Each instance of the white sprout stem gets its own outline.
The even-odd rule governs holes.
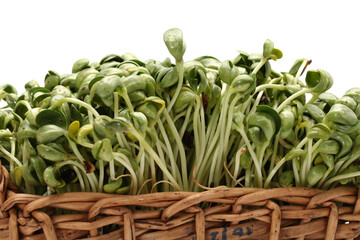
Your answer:
[[[90,183],[91,187],[93,192],[97,192],[97,188],[93,178],[87,174],[85,169],[83,165],[76,161],[68,160],[57,164],[56,163],[56,168],[60,169],[63,166],[72,164],[70,165],[74,165],[72,166],[79,168],[86,177],[85,179]],[[75,172],[77,171],[74,169]],[[89,192],[89,189],[88,190]]]
[[[263,84],[257,87],[254,93],[254,94],[258,92],[263,91],[266,89],[271,89],[280,90],[282,91],[286,89],[286,86],[277,84],[273,84],[269,83],[267,84]]]
[[[16,143],[14,139],[12,139],[10,140],[11,146],[11,152],[10,152],[12,156],[15,156],[16,150]],[[10,172],[13,173],[14,171],[15,166],[14,165],[14,161],[10,161]]]
[[[159,158],[160,158],[164,165],[166,163],[165,159],[165,155],[166,154],[168,154],[168,151],[165,144],[159,140],[157,140],[156,145],[157,150]],[[165,154],[164,155],[164,150],[165,152]]]
[[[310,93],[311,91],[311,90],[306,88],[306,89],[301,90],[293,94],[289,97],[283,102],[278,107],[276,110],[278,113],[281,112],[282,109],[288,105],[289,105],[289,103],[298,97],[306,93]]]
[[[168,150],[168,156],[170,161],[172,173],[172,175],[176,180],[178,177],[176,173],[176,167],[177,167],[172,150],[172,148],[169,140],[165,130],[161,121],[158,121],[158,125],[161,133],[163,137],[166,147]]]
[[[123,142],[119,132],[116,132],[116,137],[120,147],[123,148],[124,148],[124,142]]]
[[[256,177],[258,178],[258,187],[260,187],[261,188],[263,183],[262,182],[262,174],[260,166],[260,163],[257,157],[245,132],[242,128],[237,128],[237,130],[241,135],[245,142],[247,146],[247,150],[248,150],[253,160],[257,175]]]
[[[230,154],[231,149],[234,148],[235,148],[236,142],[235,144],[235,140],[237,136],[233,135],[232,134],[229,138],[228,142],[229,143],[225,144],[225,147],[227,155],[233,156],[231,155],[233,154]]]
[[[359,152],[358,154],[356,154],[353,156],[352,156],[347,160],[345,162],[340,168],[339,171],[340,173],[344,171],[347,167],[357,159],[359,158],[360,154]]]
[[[78,160],[82,163],[84,163],[86,161],[84,157],[81,154],[78,149],[76,145],[73,141],[69,139],[68,141],[70,146]],[[92,183],[92,182],[97,186],[99,186],[99,182],[96,177],[94,173],[94,172],[87,174],[85,170],[86,175],[89,179],[89,180],[91,179],[90,183]]]
[[[200,139],[198,127],[198,123],[200,107],[200,100],[199,102],[197,97],[195,101],[196,101],[195,109],[193,117],[193,130],[194,134],[195,150],[195,163],[201,164],[200,154]],[[198,162],[199,160],[200,162]]]
[[[118,162],[124,166],[129,172],[132,177],[133,185],[132,193],[133,192],[137,192],[138,184],[138,182],[136,174],[133,169],[131,165],[120,157],[116,156],[114,156],[114,160]]]
[[[286,161],[286,159],[284,156],[275,166],[269,174],[265,181],[264,186],[264,188],[268,188],[269,185],[271,180],[276,173],[280,168]]]
[[[230,104],[228,112],[228,118],[227,120],[225,133],[224,140],[224,146],[228,146],[229,139],[230,135],[232,122],[233,118],[234,109],[235,105],[237,102],[241,97],[242,96],[238,93],[236,93],[236,95]],[[223,150],[223,155],[222,159],[225,160],[227,153],[227,147],[224,147]]]
[[[304,60],[301,65],[299,69],[298,70],[298,71],[294,79],[294,84],[297,84],[300,76],[305,69],[306,66],[308,61],[309,60],[305,59]]]
[[[216,148],[215,153],[214,151],[214,155],[211,161],[211,164],[209,176],[209,182],[208,180],[209,185],[207,186],[211,186],[210,185],[214,180],[212,179],[214,179],[216,164],[215,164],[218,159],[218,155],[221,154],[218,152],[222,150],[220,148]]]
[[[2,152],[11,160],[10,163],[13,161],[15,163],[19,166],[21,167],[24,165],[19,161],[21,160],[19,160],[5,149],[1,144],[0,147],[0,151]]]
[[[349,178],[358,177],[360,176],[360,171],[356,171],[358,172],[344,174],[336,176],[331,178],[325,182],[322,188],[324,189],[328,189],[329,185],[330,185],[334,182]]]
[[[144,181],[145,164],[144,152],[144,148],[141,146],[140,145],[140,149],[137,155],[136,160],[136,161],[139,165],[139,170],[137,172],[138,177],[139,185],[142,185]]]
[[[240,183],[240,182],[244,180],[246,176],[245,175],[236,180],[234,187]]]
[[[116,92],[113,93],[114,99],[114,118],[117,118],[118,117],[119,105],[119,94]]]
[[[185,116],[187,111],[189,107],[188,106],[187,110],[184,110],[176,115],[173,119],[173,122],[175,122],[180,119],[180,118]]]
[[[90,124],[94,124],[94,120],[93,115],[92,115],[90,110],[88,110],[88,115]],[[98,138],[95,132],[93,131],[92,130],[91,134],[95,143],[96,142],[98,141]]]
[[[198,176],[199,176],[198,180],[200,181],[201,178],[203,174],[203,172],[205,172],[208,170],[207,165],[212,164],[212,162],[208,161],[209,157],[214,153],[215,145],[218,141],[219,139],[220,131],[218,131],[218,127],[212,140],[208,148],[207,149],[206,154],[204,158],[199,160],[199,162],[197,165],[197,169],[199,169]]]
[[[115,180],[115,168],[114,159],[110,160],[109,164],[110,178],[112,181]]]
[[[98,160],[99,162],[99,177],[98,192],[102,192],[103,191],[104,175],[104,164],[103,160]]]
[[[245,113],[248,108],[251,104],[252,97],[250,97],[241,105],[240,112]]]
[[[287,158],[283,157],[270,172],[265,182],[264,187],[267,188],[272,178],[280,168],[286,161],[286,159]],[[306,137],[294,148],[296,149],[300,149],[307,143],[309,139]],[[296,163],[295,164],[296,166]]]
[[[266,62],[268,59],[269,58],[265,58],[263,56],[260,61],[252,72],[252,74],[256,74]]]
[[[176,61],[176,64],[178,68],[179,72],[179,79],[177,87],[173,97],[172,98],[167,108],[167,111],[170,112],[178,97],[180,93],[183,83],[184,65],[184,64],[183,60],[179,61]]]
[[[141,185],[144,181],[144,179],[147,179],[147,175],[145,173],[146,171],[144,170],[148,170],[148,167],[146,167],[146,164],[144,150],[142,146],[141,148],[142,152],[140,160],[140,165],[143,166],[139,168],[142,170],[137,172],[142,173],[141,177],[140,175],[139,178],[139,183],[141,180]]]
[[[248,115],[247,119],[249,119],[250,116],[256,112],[256,108],[259,104],[261,100],[262,96],[264,92],[262,91],[261,90],[258,94],[258,95]]]
[[[280,132],[276,135],[274,144],[273,153],[271,159],[269,170],[270,173],[273,168],[275,163],[275,162],[277,154],[279,140],[280,136]]]
[[[164,115],[166,120],[167,121],[172,132],[175,140],[179,149],[180,154],[181,166],[181,170],[182,170],[181,174],[183,183],[184,191],[188,191],[188,183],[187,168],[187,164],[185,151],[184,146],[177,130],[174,123],[171,118],[167,111],[164,111]]]
[[[155,163],[152,157],[150,156],[147,158],[149,159],[149,163],[151,175],[152,181],[152,185],[154,185],[156,181],[156,172]]]
[[[119,94],[125,101],[126,105],[129,109],[130,112],[134,112],[134,110],[130,99],[127,92],[127,90],[124,86],[123,93],[124,94],[120,94],[119,92]]]
[[[220,102],[217,104],[216,105],[212,114],[210,117],[210,119],[206,134],[207,145],[209,145],[210,139],[213,139],[215,133],[217,128],[216,127],[216,123],[217,123],[220,116],[219,114],[220,112]]]
[[[84,180],[81,172],[80,172],[78,167],[74,165],[73,168],[78,177],[80,185],[81,191],[84,192],[86,191]],[[87,191],[90,191],[89,186]]]
[[[236,179],[239,173],[240,169],[240,158],[243,153],[243,150],[244,146],[240,148],[237,152],[235,158],[234,170],[234,174],[233,175],[235,179]]]
[[[245,187],[250,187],[251,175],[251,169],[249,168],[250,169],[246,169],[245,174]]]
[[[264,168],[268,160],[273,153],[273,150],[271,148],[267,149],[267,148],[265,149],[264,158],[262,164],[262,168]]]
[[[137,138],[141,145],[142,143],[145,149],[154,160],[157,164],[164,174],[173,185],[174,183],[174,188],[179,191],[181,191],[182,190],[180,186],[176,181],[172,175],[171,175],[166,166],[161,160],[154,150],[152,148],[145,140],[136,130],[132,128],[131,133]]]
[[[201,104],[200,111],[200,120],[201,126],[200,137],[201,149],[200,154],[200,158],[204,158],[203,157],[205,153],[207,141],[206,137],[206,133],[205,118],[204,109],[203,104]]]
[[[230,91],[229,90],[229,86],[225,85],[224,95],[221,112],[220,114],[219,125],[217,129],[220,133],[220,136],[219,143],[215,152],[215,154],[212,161],[211,160],[211,165],[209,179],[211,181],[213,180],[214,172],[216,167],[221,167],[221,163],[223,151],[224,143],[225,132],[225,128],[228,106],[229,99],[232,92]],[[215,184],[217,185],[217,181]],[[217,150],[220,149],[219,151]]]
[[[233,144],[229,144],[229,138],[232,124],[234,109],[235,105],[237,102],[242,96],[241,94],[237,93],[236,94],[230,105],[227,110],[228,114],[226,123],[221,127],[227,128],[222,132],[222,144],[220,148],[220,150],[219,159],[216,163],[216,169],[220,169],[222,165],[222,162],[226,161],[226,157],[228,154],[228,149]],[[216,174],[214,180],[217,184],[220,180],[220,175]],[[232,93],[231,90],[230,92],[229,90],[229,97]]]
[[[183,111],[181,115],[184,116],[185,114],[185,119],[181,128],[179,134],[180,139],[184,138],[183,137],[190,120],[190,118],[192,111],[192,103],[187,109],[186,111]],[[177,159],[179,146],[177,144],[174,149],[175,159]],[[173,122],[175,123],[176,121],[176,117]],[[177,115],[177,116],[178,117],[180,114]]]
[[[320,189],[322,185],[325,181],[328,176],[331,172],[333,170],[334,166],[330,167],[329,167],[321,179],[318,183],[316,188]]]
[[[301,166],[300,173],[300,183],[303,187],[305,185],[306,179],[306,175],[307,171],[306,171],[308,167],[306,166],[311,165],[311,156],[312,144],[313,140],[311,137],[307,142],[307,153],[304,162]]]
[[[263,160],[266,149],[268,147],[269,143],[270,142],[266,142],[262,143],[262,144],[260,148],[256,148],[257,156],[258,159],[261,167],[263,166]]]
[[[293,159],[292,160],[292,164],[294,176],[295,182],[295,184],[298,188],[300,185],[300,181],[299,170],[297,168],[297,159],[295,158]]]
[[[203,160],[201,165],[200,166],[196,165],[197,170],[195,169],[197,174],[196,178],[199,183],[203,185],[207,184],[203,181],[207,181],[206,180],[204,180],[210,176],[209,168],[210,169],[212,162],[210,159],[213,159],[215,154],[216,154],[216,150],[219,148],[212,148],[207,152],[208,155],[208,159],[205,161]],[[198,190],[198,186],[196,185],[195,187],[196,191]],[[193,185],[196,182],[192,182]],[[209,175],[206,175],[207,174]]]
[[[308,153],[308,157],[309,155],[308,161],[306,167],[306,174],[308,173],[311,167],[312,162],[314,157],[315,157],[318,152],[318,148],[320,144],[324,141],[323,139],[319,139],[311,148],[309,152]]]
[[[80,100],[73,98],[62,98],[53,103],[54,104],[50,107],[53,109],[56,108],[56,107],[61,105],[66,102],[67,102],[79,105],[87,109],[96,117],[100,116],[99,115],[99,113],[90,105]]]

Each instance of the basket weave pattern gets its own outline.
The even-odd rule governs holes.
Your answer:
[[[140,239],[144,240],[161,239],[311,239],[356,239],[360,234],[360,192],[357,188],[341,187],[327,191],[305,188],[286,188],[268,189],[246,188],[219,188],[199,193],[185,192],[176,192],[156,193],[133,196],[123,196],[99,193],[64,193],[45,197],[27,194],[16,193],[15,188],[9,179],[9,174],[4,167],[0,165],[0,239],[24,239],[28,240],[43,239],[104,239],[108,240],[117,239]],[[105,234],[101,234],[101,229],[112,224],[120,225],[120,228]],[[56,214],[56,209],[62,209],[75,210],[82,213],[70,214]],[[138,206],[145,207],[149,210],[136,210]]]

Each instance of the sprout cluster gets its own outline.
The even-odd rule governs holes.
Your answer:
[[[163,34],[165,45],[175,60],[175,64],[168,58],[163,61],[151,60],[141,61],[132,54],[108,55],[98,62],[81,59],[75,62],[71,74],[59,74],[52,70],[45,75],[44,87],[33,80],[25,84],[26,91],[20,95],[10,84],[0,85],[0,98],[8,105],[0,110],[0,163],[9,169],[11,178],[22,192],[43,195],[65,192],[86,191],[125,194],[134,194],[161,191],[197,191],[219,186],[236,187],[279,187],[302,186],[330,189],[340,184],[359,184],[360,169],[358,162],[360,155],[360,88],[350,89],[341,99],[326,91],[333,85],[333,78],[324,70],[305,70],[311,61],[304,59],[297,60],[289,71],[278,73],[271,68],[270,62],[281,58],[282,54],[269,39],[264,42],[262,54],[248,54],[241,51],[231,60],[220,61],[213,56],[203,56],[190,61],[183,61],[186,46],[180,29],[170,29]],[[305,94],[312,94],[311,100],[306,101]],[[300,79],[305,74],[305,81]]]

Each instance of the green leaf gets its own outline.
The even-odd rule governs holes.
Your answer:
[[[165,75],[161,78],[159,83],[162,88],[167,88],[172,86],[178,83],[179,79],[179,72],[177,67],[173,67],[169,69],[165,69],[167,70]]]
[[[39,144],[44,144],[55,141],[55,140],[61,136],[63,136],[65,132],[64,129],[52,124],[48,124],[43,126],[38,129],[36,135],[36,139]]]
[[[294,149],[290,151],[285,155],[286,162],[287,161],[288,161],[298,157],[302,157],[306,155],[306,151],[302,149]]]
[[[68,155],[63,152],[51,146],[43,144],[39,144],[38,146],[37,144],[37,151],[39,155],[40,156],[45,159],[51,161],[55,162],[59,161],[63,161],[67,159],[68,159]]]
[[[252,164],[252,159],[251,159],[249,151],[247,151],[242,154],[241,153],[240,160],[240,166],[245,169],[250,169],[250,168]]]
[[[324,118],[325,118],[326,114],[317,106],[309,103],[305,105],[305,108],[310,115],[317,123],[321,123]]]
[[[340,147],[337,141],[335,140],[330,139],[323,142],[319,145],[318,150],[320,153],[324,153],[328,154],[337,155],[339,153],[340,149]]]
[[[274,120],[276,128],[274,134],[277,134],[279,131],[282,124],[281,118],[280,117],[276,110],[275,111],[272,107],[265,105],[257,105],[256,107],[258,112],[261,112],[269,114],[272,118]]]
[[[49,109],[46,109],[39,112],[36,117],[36,121],[37,125],[42,126],[50,124],[52,124],[62,128],[66,129],[68,124],[63,114],[62,114],[58,111],[53,110]]]
[[[349,135],[347,134],[336,131],[332,131],[330,134],[330,138],[335,139],[340,145],[340,151],[337,156],[337,158],[339,158],[343,157],[348,154],[351,150],[353,146],[353,142]]]
[[[49,70],[46,76],[45,77],[45,88],[49,90],[53,89],[56,86],[60,83],[60,76],[57,72]]]
[[[360,171],[360,166],[352,164],[353,165],[351,165],[342,172],[341,175],[346,174],[352,173]],[[340,180],[340,183],[343,185],[347,184],[351,179],[352,178],[348,178]]]
[[[32,156],[30,156],[30,161],[41,184],[45,185],[46,184],[44,179],[43,174],[46,168],[47,167],[45,162],[40,156],[36,155]]]
[[[266,58],[270,57],[270,56],[272,53],[274,48],[274,44],[271,40],[267,39],[264,44],[263,47],[263,57]]]
[[[84,69],[89,67],[89,60],[87,59],[80,59],[76,61],[73,65],[72,69],[72,73],[77,73]]]
[[[122,178],[118,178],[118,179],[113,181],[106,184],[105,184],[103,188],[104,192],[108,193],[112,193],[116,192],[117,189],[121,187],[122,183]]]
[[[293,187],[294,174],[292,170],[287,170],[289,171],[285,171],[280,174],[279,179],[279,183],[281,187]]]
[[[326,102],[330,107],[332,107],[338,99],[338,97],[337,97],[333,94],[328,92],[324,92],[319,95],[319,100]]]
[[[244,74],[237,76],[231,83],[231,91],[234,92],[240,93],[244,95],[250,94],[251,93],[255,90],[256,86],[256,82],[254,78],[249,75],[245,74]]]
[[[124,61],[124,59],[120,56],[115,54],[112,54],[108,55],[101,59],[100,64],[103,64],[109,62],[116,62],[120,63]]]
[[[332,84],[333,84],[333,80],[329,73],[323,70],[317,69],[319,70],[308,70],[306,76],[306,83],[310,89],[314,92],[316,92],[321,93],[326,91],[331,88]]]
[[[310,130],[307,134],[308,139],[309,138],[320,139],[327,140],[330,136],[330,131],[331,131],[329,127],[322,123],[318,123],[314,125],[313,125]]]
[[[313,186],[322,178],[325,173],[327,169],[327,167],[323,164],[319,164],[317,165],[312,167],[308,173],[307,177],[307,181],[309,185],[309,186]]]
[[[249,128],[249,132],[251,128],[256,126],[261,130],[260,142],[270,142],[271,138],[273,137],[277,130],[276,121],[268,112],[263,111],[261,112],[257,112],[251,115],[248,120]]]
[[[108,162],[112,160],[112,147],[110,139],[106,138],[97,141],[94,145],[92,149],[92,154],[94,158],[98,160],[102,160],[106,162]]]
[[[355,113],[348,107],[346,105],[335,103],[331,108],[327,114],[326,117],[327,120],[347,126],[353,126],[358,123],[358,119]]]
[[[295,125],[295,117],[292,111],[291,112],[291,107],[287,106],[289,107],[285,107],[283,111],[281,111],[280,116],[279,114],[281,120],[282,126],[280,133],[280,138],[285,139],[291,134]]]
[[[175,113],[179,113],[185,110],[189,105],[195,101],[196,97],[195,93],[190,90],[182,90],[179,95],[175,102],[173,109],[174,109]]]
[[[219,70],[219,76],[222,81],[230,85],[235,78],[239,75],[240,75],[240,72],[237,66],[236,66],[229,60],[227,60],[221,63]]]
[[[52,166],[48,166],[44,171],[43,176],[44,180],[49,187],[56,188],[60,188],[64,187],[66,183],[65,182],[63,179],[58,180],[56,176],[54,167]]]
[[[186,48],[186,44],[183,40],[183,34],[181,30],[177,28],[173,28],[166,31],[163,36],[163,39],[170,53],[176,60],[177,61],[181,61],[185,52]]]

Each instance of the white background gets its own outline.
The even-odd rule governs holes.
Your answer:
[[[162,40],[163,32],[170,28],[177,27],[182,29],[187,46],[184,59],[189,60],[202,55],[212,55],[222,60],[233,59],[239,49],[248,52],[261,52],[263,42],[268,38],[274,42],[276,47],[283,51],[284,57],[272,65],[276,71],[288,71],[295,60],[303,57],[314,60],[309,68],[320,68],[328,71],[334,77],[334,85],[330,91],[341,97],[349,88],[360,87],[359,76],[360,39],[359,34],[360,15],[356,1],[228,1],[163,1],[81,1],[1,1],[0,6],[0,84],[10,83],[17,87],[19,92],[23,92],[25,82],[35,79],[43,86],[44,78],[48,70],[54,70],[61,74],[71,72],[72,64],[80,58],[87,58],[91,61],[100,61],[103,56],[112,53],[121,54],[132,51],[140,60],[154,59],[162,60],[170,56]]]

